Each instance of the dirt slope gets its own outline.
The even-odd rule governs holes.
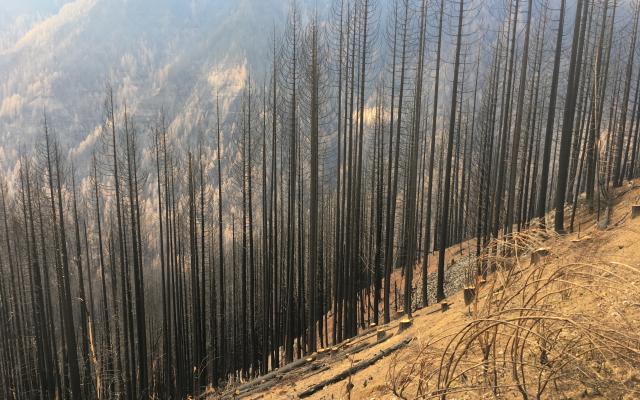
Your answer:
[[[532,321],[513,300],[502,300],[511,291],[524,299],[531,290],[528,285],[540,285],[539,293],[549,290],[547,295],[535,295],[527,298],[548,297],[538,306],[544,315],[554,315],[518,330],[504,330],[506,339],[494,338],[494,349],[499,348],[494,364],[496,387],[502,398],[522,398],[520,389],[514,389],[522,381],[526,382],[524,390],[537,392],[531,381],[548,375],[549,387],[544,386],[543,398],[640,398],[640,341],[637,333],[640,323],[640,218],[631,219],[631,205],[640,203],[640,187],[630,184],[619,190],[609,228],[596,228],[596,215],[582,208],[577,216],[576,232],[561,236],[536,232],[515,237],[514,257],[496,263],[509,267],[489,275],[472,304],[466,307],[462,291],[450,296],[448,310],[443,312],[439,304],[415,311],[411,327],[399,332],[399,319],[378,328],[374,327],[348,342],[316,354],[307,359],[227,392],[222,397],[258,399],[294,399],[302,396],[313,399],[371,399],[436,397],[443,384],[441,360],[443,354],[459,361],[459,365],[443,364],[460,372],[447,378],[448,398],[491,398],[484,389],[468,389],[482,386],[488,380],[486,372],[474,372],[482,359],[473,350],[478,343],[455,337],[462,332],[477,330],[482,333],[480,319],[494,320],[498,314],[513,315],[515,309],[520,310],[511,321]],[[593,344],[600,337],[597,329],[579,334],[588,321],[600,321],[606,340],[608,331],[635,331],[634,336],[615,336],[616,345],[609,348],[606,342],[596,350],[577,353],[570,351],[585,342]],[[556,329],[557,344],[568,343],[563,350],[539,344],[515,346],[513,337],[528,338],[545,336],[543,328]],[[510,371],[507,353],[519,350],[523,361],[519,366],[525,375],[539,370],[539,377],[519,378],[515,367]],[[531,264],[531,251],[539,246],[544,248],[538,266]],[[332,378],[336,381],[311,394],[310,389]],[[464,354],[447,348],[446,344],[468,346]],[[347,372],[361,363],[372,364],[352,374]],[[583,356],[598,351],[601,359]],[[575,366],[574,370],[566,370],[566,365]],[[391,354],[383,354],[391,348]]]

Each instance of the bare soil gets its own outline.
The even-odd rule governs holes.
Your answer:
[[[474,317],[469,312],[472,306],[466,306],[462,291],[448,296],[449,309],[445,311],[437,304],[415,311],[411,326],[399,333],[399,319],[378,327],[372,327],[359,336],[334,348],[323,349],[295,368],[283,373],[276,372],[269,379],[259,378],[253,385],[253,390],[231,390],[225,393],[226,398],[270,399],[295,399],[310,388],[370,359],[403,341],[411,340],[408,345],[337,382],[328,385],[307,398],[314,399],[397,399],[398,381],[407,370],[409,379],[427,375],[424,369],[433,369],[437,372],[437,366],[417,363],[422,352],[446,332],[451,335],[468,327]],[[550,255],[542,260],[551,272],[558,266],[574,263],[598,263],[612,267],[612,273],[617,274],[616,262],[629,267],[620,269],[619,275],[635,289],[640,285],[640,230],[640,217],[631,220],[631,205],[640,204],[640,186],[628,184],[618,190],[610,225],[604,229],[596,225],[597,213],[581,205],[576,219],[575,232],[559,236],[551,233],[542,240],[544,247],[551,249]],[[598,317],[602,305],[596,297],[588,294],[568,296],[566,301],[551,304],[554,313]],[[607,371],[610,379],[617,379],[634,394],[621,394],[615,398],[640,398],[640,366],[622,369],[614,366]],[[625,325],[640,329],[640,292],[625,292],[626,298],[621,300],[628,308],[623,314]],[[569,393],[561,388],[551,389],[543,398],[604,398],[585,383],[584,388],[577,384]],[[409,380],[401,397],[416,398],[417,383]],[[482,398],[473,393],[450,394],[446,398]],[[450,257],[464,249],[468,253],[471,247],[467,244],[451,249]],[[630,351],[640,355],[640,343],[630,344]],[[483,289],[477,294],[480,301],[492,294]],[[522,398],[506,389],[503,398]],[[393,275],[400,291],[401,278],[397,270]],[[420,265],[416,265],[415,280],[419,280]],[[384,331],[384,340],[378,341],[378,330]],[[552,214],[546,218],[552,226]],[[430,270],[436,265],[432,257]],[[529,259],[529,255],[521,255],[522,259]],[[490,274],[488,281],[496,278]],[[616,297],[615,292],[606,295]],[[495,285],[484,285],[495,289]],[[441,350],[435,345],[431,349]],[[436,395],[432,392],[426,398]]]

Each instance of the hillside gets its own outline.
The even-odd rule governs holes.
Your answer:
[[[640,184],[640,1],[520,0],[0,0],[0,399],[131,400],[222,398],[537,398],[640,398],[638,220]]]
[[[72,154],[84,162],[94,148],[95,136],[90,134],[102,124],[106,83],[112,84],[118,102],[126,102],[141,129],[146,129],[149,122],[163,108],[176,135],[175,139],[196,143],[201,126],[196,126],[198,121],[211,124],[211,120],[201,120],[214,109],[216,93],[222,98],[223,110],[234,101],[249,75],[262,77],[268,64],[263,61],[272,57],[270,43],[274,30],[282,26],[289,6],[287,2],[276,0],[254,2],[249,0],[212,2],[204,0],[186,2],[173,0],[152,1],[100,0],[32,0],[7,3],[0,6],[0,72],[0,134],[5,166],[14,159],[20,146],[30,146],[42,136],[43,108],[47,110],[50,122]],[[300,2],[300,8],[309,10],[307,2]],[[315,2],[321,8],[329,3]]]
[[[636,328],[640,325],[640,246],[640,216],[631,218],[631,206],[640,202],[640,186],[630,184],[618,190],[610,226],[605,229],[598,228],[594,222],[597,215],[582,206],[577,216],[576,232],[562,236],[534,229],[515,234],[509,247],[514,257],[485,259],[496,263],[497,269],[480,286],[479,295],[466,307],[463,290],[449,296],[447,312],[438,304],[415,311],[411,326],[403,331],[399,329],[400,319],[379,327],[372,327],[357,337],[343,344],[322,350],[306,359],[261,378],[227,390],[221,398],[278,399],[307,397],[312,399],[437,398],[442,388],[448,386],[447,398],[466,399],[492,398],[490,382],[497,382],[495,388],[502,398],[522,398],[521,389],[532,398],[539,394],[542,398],[636,398],[640,393],[640,337]],[[488,349],[487,364],[482,363],[482,348]]]

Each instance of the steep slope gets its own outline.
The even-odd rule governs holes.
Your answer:
[[[277,0],[256,1],[246,0],[205,1],[155,0],[77,0],[69,2],[49,0],[33,1],[25,5],[5,8],[0,18],[13,21],[24,15],[32,21],[0,33],[4,45],[0,49],[0,137],[6,157],[10,158],[21,145],[30,146],[42,131],[43,108],[47,110],[49,120],[67,146],[74,148],[84,141],[84,147],[76,151],[87,151],[91,142],[90,134],[101,122],[106,83],[111,83],[118,99],[135,112],[138,124],[144,126],[163,107],[180,136],[187,137],[194,131],[199,116],[212,113],[214,96],[219,92],[225,106],[232,102],[249,73],[261,77],[264,61],[270,58],[270,40],[274,28],[281,29],[288,9],[288,2]],[[301,9],[308,10],[308,4],[302,2]]]
[[[72,0],[21,0],[19,1],[3,1],[0,5],[0,52],[12,47],[15,43],[21,37],[35,25],[57,13],[61,7]]]
[[[492,388],[481,385],[486,373],[496,370],[496,390],[505,398],[522,398],[522,393],[517,387],[518,381],[531,396],[538,391],[542,398],[636,398],[640,390],[640,350],[637,329],[640,324],[640,246],[640,216],[631,219],[631,206],[640,204],[640,186],[630,185],[619,190],[610,225],[607,229],[597,228],[594,222],[598,215],[581,207],[576,232],[563,236],[532,230],[515,235],[511,248],[515,257],[491,259],[499,268],[481,286],[475,300],[467,306],[462,291],[449,297],[447,312],[438,304],[416,311],[410,328],[400,331],[398,319],[378,328],[374,327],[348,342],[313,355],[292,368],[231,389],[224,394],[228,398],[279,399],[306,397],[314,399],[439,398],[445,384],[450,399],[477,399],[490,394]],[[482,334],[493,344],[485,365],[481,354]],[[511,358],[521,359],[516,374]],[[537,305],[523,306],[521,299],[528,299]],[[548,384],[540,388],[536,383],[547,380]],[[549,333],[554,341],[544,343]]]

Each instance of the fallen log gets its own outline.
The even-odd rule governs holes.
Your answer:
[[[282,383],[282,380],[275,380],[273,379],[266,382],[262,382],[261,384],[254,387],[249,390],[245,391],[235,398],[242,398],[250,396],[258,393],[262,393],[266,392],[281,383]],[[298,378],[307,378],[316,374],[319,374],[328,370],[329,370],[330,366],[326,365],[313,364],[309,371],[313,373],[306,374],[302,377]]]
[[[347,378],[352,375],[372,365],[384,357],[406,346],[413,338],[408,338],[386,349],[381,350],[371,358],[362,361],[356,364],[342,372],[330,378],[312,386],[298,395],[299,398],[303,398],[308,397],[328,386],[336,383]]]
[[[387,335],[386,337],[379,341],[375,340],[375,341],[359,343],[358,345],[350,349],[348,349],[342,354],[338,354],[343,358],[347,356],[356,354],[369,349],[370,348],[378,345],[386,340],[392,336]]]
[[[277,378],[288,372],[305,365],[309,363],[308,359],[301,358],[283,366],[280,368],[234,388],[232,392],[228,392],[222,395],[221,399],[234,398],[247,392],[248,391],[252,391],[255,387],[263,384],[267,381]]]
[[[236,387],[221,394],[211,393],[204,394],[199,398],[204,399],[208,399],[212,398],[216,395],[223,399],[232,399],[245,396],[256,391],[257,388],[268,388],[280,383],[285,379],[289,372],[309,365],[311,362],[305,358],[301,358],[266,374]],[[358,336],[340,343],[338,346],[326,350],[329,356],[334,360],[328,362],[333,362],[344,359],[348,355],[353,355],[383,342],[392,336],[387,335],[382,341],[370,343],[363,341],[375,335],[377,330],[369,328]],[[316,356],[312,356],[312,361],[315,361]],[[387,330],[391,328],[379,328]]]

